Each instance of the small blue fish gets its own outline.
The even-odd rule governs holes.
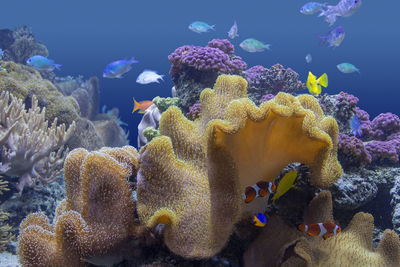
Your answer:
[[[327,9],[322,11],[319,15],[319,17],[321,16],[325,16],[325,20],[331,25],[333,25],[336,21],[336,17],[340,16],[344,17],[348,17],[355,13],[356,10],[360,7],[362,3],[361,0],[341,0],[337,5],[333,6],[328,6],[325,8]]]
[[[192,31],[198,33],[208,32],[210,29],[215,31],[215,25],[210,25],[204,22],[198,21],[194,21],[196,22],[191,23],[188,28]]]
[[[115,61],[107,65],[103,72],[103,77],[108,78],[122,78],[122,75],[131,70],[131,64],[139,62],[132,57],[130,60],[123,59],[121,60]]]
[[[352,134],[357,137],[362,137],[361,123],[356,115],[354,114],[350,122],[351,130]]]
[[[238,29],[236,21],[235,20],[233,25],[228,32],[228,34],[229,38],[234,39],[235,37],[239,37],[238,33]]]
[[[0,48],[0,59],[2,59],[4,55],[4,51]]]
[[[342,63],[337,65],[337,69],[343,73],[347,73],[345,74],[356,72],[360,73],[360,70],[352,64],[350,63]]]
[[[306,15],[310,15],[320,11],[322,8],[326,8],[327,7],[327,3],[311,2],[309,2],[307,3],[301,7],[300,12],[301,13]]]
[[[305,59],[307,63],[311,63],[312,62],[312,58],[311,54],[307,54],[305,58]]]
[[[55,69],[55,68],[60,69],[61,66],[63,66],[59,64],[55,64],[54,61],[47,58],[43,56],[37,55],[30,57],[26,62],[28,65],[36,69],[41,71],[44,70],[51,71]]]
[[[318,37],[321,39],[323,43],[328,43],[329,45],[329,47],[338,47],[341,43],[343,40],[345,36],[345,34],[344,30],[342,26],[337,26],[337,27],[328,32],[326,36],[323,36],[319,35]]]
[[[267,220],[264,214],[262,213],[258,213],[253,219],[254,225],[259,227],[263,227],[267,224]]]

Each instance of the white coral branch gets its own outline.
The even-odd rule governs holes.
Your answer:
[[[54,120],[50,127],[45,117],[46,109],[38,107],[38,101],[34,96],[32,99],[32,107],[26,112],[25,106],[21,100],[6,92],[1,92],[0,97],[0,146],[2,146],[2,155],[0,165],[0,172],[9,176],[20,176],[17,188],[21,193],[25,185],[32,186],[37,178],[45,184],[54,180],[62,172],[62,164],[64,160],[63,146],[72,135],[75,129],[75,122],[73,122],[67,130],[64,124],[57,126],[57,119]]]

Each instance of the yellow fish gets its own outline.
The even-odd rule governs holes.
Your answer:
[[[328,77],[326,73],[322,74],[317,80],[316,76],[309,72],[308,78],[306,84],[310,94],[312,94],[319,95],[321,92],[321,86],[326,87],[328,86]]]
[[[293,186],[294,188],[294,183],[297,177],[297,172],[296,170],[292,170],[284,175],[284,176],[281,180],[274,195],[272,199],[273,202],[280,197],[290,190]]]

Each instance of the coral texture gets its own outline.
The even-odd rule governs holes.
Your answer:
[[[173,105],[178,106],[179,102],[179,98],[175,97],[167,97],[165,98],[157,96],[158,97],[153,98],[152,102],[155,104],[161,113],[168,109],[169,106]]]
[[[0,173],[10,176],[19,176],[19,181],[16,187],[21,193],[25,185],[32,186],[37,178],[44,184],[54,181],[61,172],[65,155],[63,146],[75,130],[75,123],[73,122],[67,130],[64,124],[57,126],[57,118],[53,121],[50,127],[48,127],[48,122],[45,118],[46,108],[40,109],[38,106],[38,102],[34,96],[32,99],[32,105],[28,111],[25,110],[25,104],[19,99],[4,91],[0,95],[0,145],[2,148],[2,159],[0,163]]]
[[[272,223],[265,227],[244,256],[244,261],[246,266],[283,266],[287,267],[310,266],[381,266],[389,267],[400,265],[400,241],[397,235],[391,230],[385,230],[381,241],[376,252],[372,247],[373,217],[369,214],[360,212],[355,215],[346,229],[337,235],[326,240],[321,237],[313,237],[307,236],[299,231],[293,226],[287,225],[275,216],[270,219]],[[329,221],[333,222],[332,209],[332,201],[330,191],[324,191],[312,200],[304,216],[304,222],[305,224]],[[275,244],[278,246],[271,249],[277,253],[269,253],[270,251],[264,249],[264,245],[269,249],[269,244]]]
[[[186,117],[189,119],[194,121],[196,119],[200,117],[201,112],[201,108],[200,104],[197,103],[189,107],[189,111],[190,112],[186,113]]]
[[[97,257],[103,257],[103,265],[106,257],[114,253],[122,243],[136,237],[143,229],[135,225],[134,218],[134,204],[131,190],[127,182],[127,178],[136,173],[138,166],[138,154],[135,148],[128,146],[121,148],[103,148],[97,152],[89,152],[83,149],[75,149],[69,153],[65,162],[65,175],[66,199],[58,206],[53,226],[49,222],[46,216],[40,213],[31,214],[21,223],[18,250],[19,257],[23,266],[85,266],[85,260],[95,261]],[[108,259],[112,259],[111,255]]]
[[[285,69],[281,64],[275,64],[269,69],[259,65],[254,66],[246,70],[247,75],[248,87],[248,96],[251,100],[257,104],[259,104],[261,99],[263,95],[268,94],[273,94],[275,95],[279,92],[294,93],[295,91],[305,89],[304,85],[299,79],[299,75],[294,71],[290,68]]]
[[[11,226],[10,226],[4,222],[9,218],[9,214],[8,213],[1,210],[0,211],[0,254],[6,248],[7,244],[11,242],[11,241],[14,237],[10,231],[11,230]],[[7,186],[8,182],[0,179],[0,195],[2,195],[3,191],[7,191],[9,190]]]
[[[348,168],[354,167],[358,168],[365,165],[368,165],[372,160],[371,156],[364,146],[363,142],[355,136],[349,136],[340,132],[339,137],[339,143],[338,156],[339,160],[342,164],[343,168],[347,169]]]
[[[155,138],[139,151],[141,165],[137,178],[138,212],[141,220],[149,227],[153,227],[160,223],[166,224],[164,238],[166,245],[176,254],[190,258],[203,258],[213,256],[223,248],[232,231],[233,226],[241,217],[244,210],[242,195],[246,186],[252,185],[260,180],[273,181],[283,168],[290,162],[301,162],[309,165],[311,172],[311,183],[318,187],[328,187],[341,176],[342,170],[336,158],[338,131],[336,121],[330,117],[325,117],[314,97],[307,95],[296,97],[283,93],[278,94],[273,100],[264,103],[258,109],[246,96],[246,81],[239,76],[220,75],[215,84],[214,89],[207,89],[202,92],[200,99],[202,112],[200,119],[193,122],[186,119],[179,109],[173,106],[163,113],[160,122],[160,137]]]
[[[68,126],[79,117],[79,107],[77,102],[72,96],[64,97],[50,81],[42,78],[38,71],[30,67],[12,62],[4,62],[0,61],[0,67],[4,68],[7,71],[0,71],[0,91],[7,91],[11,93],[16,97],[21,99],[28,106],[31,102],[33,95],[37,98],[39,107],[46,107],[46,119],[52,122],[57,118],[58,124],[64,124]]]
[[[201,91],[205,88],[213,86],[219,74],[242,74],[247,65],[241,58],[233,54],[234,49],[232,44],[227,40],[214,39],[210,41],[206,47],[194,46],[187,45],[177,48],[174,52],[170,54],[168,58],[172,65],[170,71],[171,77],[175,85],[175,96],[179,97],[180,101],[179,105],[183,112],[188,112],[190,107],[198,101]]]

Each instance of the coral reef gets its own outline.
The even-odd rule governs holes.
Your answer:
[[[285,266],[391,266],[399,266],[400,262],[400,241],[398,236],[391,230],[385,230],[376,252],[372,247],[373,217],[369,214],[361,212],[355,215],[345,230],[335,236],[325,240],[320,237],[313,237],[304,235],[293,226],[286,224],[278,217],[273,216],[269,222],[268,227],[263,228],[260,234],[249,249],[244,256],[245,266]],[[331,195],[329,191],[323,191],[311,201],[307,210],[304,215],[304,224],[329,221],[333,221]]]
[[[35,55],[39,55],[47,57],[49,53],[45,45],[40,42],[36,41],[36,40],[32,32],[32,29],[26,26],[21,27],[17,28],[12,32],[12,39],[13,39],[12,43],[8,42],[7,45],[4,45],[3,48],[5,55],[5,60],[10,61],[17,63],[25,64],[28,58]]]
[[[122,148],[103,148],[97,152],[89,152],[83,149],[75,149],[68,154],[64,167],[65,173],[66,198],[57,208],[55,222],[51,225],[46,217],[40,213],[31,214],[21,223],[18,250],[21,263],[25,266],[85,266],[85,261],[96,263],[97,261],[110,265],[121,260],[123,255],[119,254],[125,252],[122,247],[133,240],[138,240],[145,230],[143,227],[138,226],[134,219],[134,204],[131,191],[127,182],[127,178],[135,174],[138,167],[138,152],[132,147],[126,146]]]
[[[311,174],[310,183],[318,187],[328,187],[341,176],[342,170],[336,158],[338,130],[335,120],[330,117],[325,117],[314,97],[306,95],[296,97],[280,92],[274,99],[264,103],[258,109],[246,96],[247,82],[239,76],[220,75],[217,80],[213,89],[207,89],[202,92],[200,98],[202,112],[200,119],[193,122],[186,119],[178,108],[172,106],[162,114],[159,127],[161,136],[155,138],[139,151],[141,165],[137,178],[137,206],[140,219],[148,227],[152,228],[161,223],[166,225],[164,231],[164,242],[173,253],[190,258],[205,258],[213,256],[223,248],[232,232],[234,224],[238,222],[245,212],[242,196],[244,189],[260,180],[273,181],[280,172],[289,162],[300,162],[309,165]]]
[[[79,117],[79,107],[76,100],[70,96],[63,96],[51,82],[42,78],[39,72],[30,67],[12,62],[0,62],[0,66],[7,71],[0,71],[0,91],[6,91],[23,100],[28,109],[31,102],[31,99],[34,95],[38,101],[38,106],[46,108],[46,120],[53,122],[57,117],[57,123],[68,126]]]
[[[185,114],[187,118],[194,121],[196,119],[200,117],[201,111],[201,107],[199,103],[197,103],[189,107],[189,112]]]
[[[159,123],[161,116],[161,114],[159,110],[156,105],[151,105],[150,107],[146,109],[145,113],[142,118],[139,124],[138,125],[138,138],[137,143],[139,148],[147,143],[147,140],[143,133],[144,130],[150,127],[157,130],[159,127]]]
[[[152,102],[157,106],[158,110],[162,113],[167,110],[169,106],[174,105],[178,107],[179,105],[179,98],[177,97],[169,97],[163,98],[158,96],[154,98],[153,98]]]
[[[48,128],[48,122],[45,118],[46,108],[40,109],[36,98],[32,96],[32,103],[30,108],[27,112],[22,101],[4,90],[0,95],[0,144],[2,148],[2,156],[0,166],[0,173],[10,176],[15,176],[19,177],[19,181],[16,187],[21,193],[25,185],[33,186],[35,180],[39,180],[44,184],[52,182],[60,175],[65,155],[63,146],[75,130],[75,123],[73,122],[67,130],[64,124],[57,126],[57,117]]]
[[[234,50],[233,45],[227,40],[214,39],[208,43],[207,47],[193,46],[186,45],[178,48],[167,57],[172,64],[170,74],[175,85],[176,96],[180,98],[180,106],[184,112],[189,112],[189,107],[197,102],[202,90],[213,85],[220,74],[242,74],[242,72],[247,66],[245,62],[239,57],[233,54]]]
[[[11,227],[7,224],[4,222],[8,219],[9,215],[9,214],[1,210],[0,211],[0,253],[4,250],[8,243],[12,242],[11,241],[14,237],[10,231]],[[7,191],[9,190],[7,186],[9,182],[0,179],[0,195],[2,195],[3,191]]]
[[[370,153],[369,153],[361,140],[354,136],[349,136],[343,133],[339,133],[339,139],[338,158],[342,166],[345,170],[351,168],[359,168],[366,165],[370,164],[372,159]]]
[[[158,136],[160,136],[159,130],[155,129],[154,128],[150,126],[143,130],[143,135],[146,139],[148,143],[149,142],[154,138]]]
[[[248,85],[248,96],[253,102],[257,104],[261,103],[262,96],[267,94],[271,94],[275,95],[279,92],[284,92],[293,94],[296,91],[300,90],[305,89],[305,85],[298,79],[299,75],[290,68],[285,69],[282,65],[278,64],[274,64],[270,69],[264,67],[260,65],[254,66],[246,70]]]

